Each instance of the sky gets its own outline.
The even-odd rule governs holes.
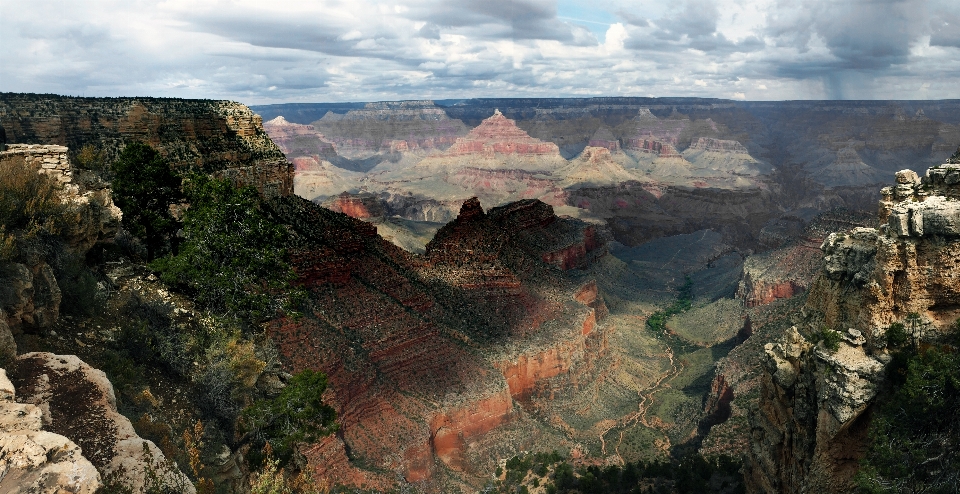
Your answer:
[[[960,10],[956,0],[407,0],[381,2],[366,0],[271,1],[235,0],[0,0],[0,91],[52,93],[89,96],[144,96],[229,99],[251,104],[500,97],[685,96],[754,100],[817,99],[960,99]]]

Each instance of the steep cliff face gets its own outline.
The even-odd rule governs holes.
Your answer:
[[[157,148],[174,167],[214,173],[243,184],[255,185],[267,195],[290,195],[293,189],[293,170],[278,148],[263,130],[261,118],[242,104],[226,101],[149,98],[80,98],[51,95],[0,93],[0,124],[5,130],[8,143],[63,145],[77,152],[85,145],[92,145],[104,151],[111,160],[127,142],[138,140]]]
[[[778,341],[765,346],[767,371],[762,377],[759,410],[752,415],[751,454],[746,468],[748,484],[752,492],[846,492],[854,489],[851,480],[863,451],[872,403],[885,378],[890,357],[885,348],[884,336],[891,323],[906,320],[909,313],[918,314],[923,330],[920,338],[935,336],[960,316],[960,288],[955,281],[960,274],[960,210],[955,199],[960,193],[960,166],[943,165],[930,169],[922,179],[909,169],[896,173],[897,185],[883,189],[879,212],[880,228],[856,228],[849,232],[831,234],[822,245],[826,263],[811,288],[804,308],[795,318],[797,325]],[[837,351],[809,342],[823,327],[838,330],[841,338]]]

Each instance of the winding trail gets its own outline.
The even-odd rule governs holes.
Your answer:
[[[682,361],[678,364],[671,348],[667,345],[665,354],[669,361],[670,369],[661,375],[652,386],[643,391],[637,391],[640,398],[637,411],[619,419],[600,433],[601,454],[607,455],[605,435],[614,428],[623,427],[620,432],[617,443],[613,453],[619,456],[619,449],[622,443],[624,433],[630,425],[634,426],[639,423],[648,428],[655,429],[660,427],[650,424],[647,420],[646,415],[654,394],[670,386],[668,382],[680,374],[684,368]]]

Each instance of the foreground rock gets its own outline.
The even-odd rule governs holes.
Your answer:
[[[83,455],[96,469],[104,480],[129,488],[138,493],[148,489],[162,486],[184,493],[196,491],[186,476],[166,460],[155,444],[138,436],[129,420],[118,413],[113,387],[103,372],[92,368],[75,356],[44,353],[28,353],[18,357],[12,368],[11,379],[19,391],[18,404],[38,412],[44,430],[32,437],[38,445],[51,444],[50,433],[67,439],[67,444],[82,447]]]
[[[61,435],[43,430],[42,409],[35,405],[15,402],[15,390],[4,369],[0,369],[0,491],[12,494],[42,492],[92,494],[102,486],[100,475],[89,460],[84,457],[79,445]]]
[[[924,338],[936,337],[957,319],[960,287],[956,282],[960,270],[955,261],[960,255],[960,210],[950,198],[960,197],[960,165],[944,165],[930,169],[922,180],[910,170],[897,172],[897,185],[883,189],[879,216],[881,228],[856,228],[847,233],[833,233],[824,241],[825,265],[811,288],[806,305],[796,319],[798,324],[779,341],[765,346],[767,371],[762,378],[759,410],[751,418],[752,432],[750,453],[745,471],[750,492],[849,492],[855,490],[852,480],[865,447],[874,399],[886,375],[886,366],[892,359],[885,348],[884,336],[891,323],[906,320],[909,314],[918,314]],[[836,352],[807,340],[825,327],[838,330],[842,339]]]

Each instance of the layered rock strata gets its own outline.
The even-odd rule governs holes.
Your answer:
[[[883,189],[879,217],[883,224],[879,229],[859,227],[845,233],[832,233],[822,244],[826,263],[812,286],[803,310],[797,317],[798,325],[778,342],[766,345],[767,371],[762,378],[759,410],[752,415],[751,453],[745,470],[751,492],[846,492],[854,490],[852,479],[863,451],[873,402],[886,376],[886,366],[891,360],[884,343],[885,332],[892,323],[905,320],[909,314],[918,314],[924,328],[919,338],[934,338],[960,316],[960,267],[955,263],[960,254],[960,209],[951,198],[960,196],[960,165],[943,165],[930,169],[922,179],[909,169],[896,173],[897,185]],[[842,338],[837,352],[809,343],[808,337],[826,327],[840,331]]]
[[[59,145],[78,151],[85,145],[91,145],[104,152],[109,163],[127,142],[143,141],[156,148],[176,168],[197,170],[218,175],[241,183],[255,186],[267,195],[292,195],[293,183],[292,168],[280,150],[263,130],[260,117],[245,106],[235,102],[223,101],[150,98],[80,98],[50,95],[0,93],[0,124],[5,130],[7,143]]]
[[[480,475],[493,458],[482,438],[519,419],[516,404],[527,395],[501,363],[509,358],[492,350],[506,346],[529,360],[537,360],[549,345],[524,343],[542,330],[568,336],[580,351],[562,354],[568,363],[561,373],[582,362],[584,333],[596,334],[597,313],[605,310],[601,298],[568,285],[563,267],[570,269],[602,254],[601,241],[588,225],[556,217],[549,206],[534,200],[485,211],[475,199],[463,205],[457,219],[440,230],[421,257],[412,256],[381,239],[372,225],[291,197],[277,204],[278,214],[293,227],[298,239],[291,253],[300,282],[310,293],[312,312],[301,319],[276,321],[270,331],[291,371],[312,367],[329,375],[329,402],[337,409],[340,432],[305,451],[316,478],[386,491],[400,483],[413,483],[424,491],[449,491],[449,481],[464,488],[462,482],[481,484]],[[534,382],[558,375],[542,372],[531,377]],[[552,254],[556,264],[543,261]]]
[[[465,137],[459,138],[445,153],[449,156],[478,155],[491,156],[495,154],[508,155],[542,155],[559,156],[559,148],[555,143],[541,141],[531,137],[524,131],[518,127],[514,121],[505,117],[499,110],[495,110],[494,114],[468,133]]]

